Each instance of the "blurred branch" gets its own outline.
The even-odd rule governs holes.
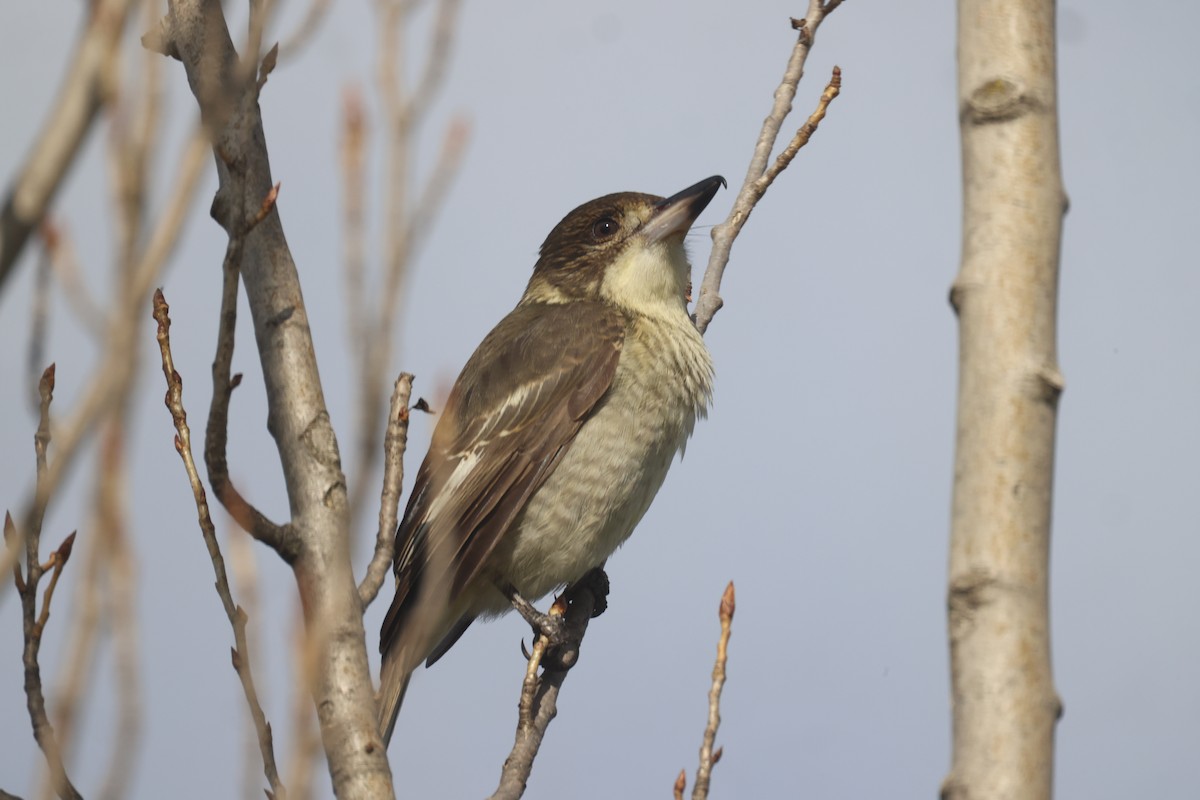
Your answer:
[[[324,401],[309,325],[294,261],[285,240],[278,210],[273,205],[263,214],[272,182],[258,98],[272,55],[268,55],[256,80],[242,79],[220,3],[215,0],[177,0],[143,42],[180,60],[212,137],[219,183],[212,214],[231,239],[243,238],[234,250],[253,319],[269,409],[268,428],[276,441],[299,546],[293,566],[310,637],[319,643],[312,689],[334,792],[340,798],[392,798],[391,773],[375,719],[374,691],[367,660],[361,605],[351,566],[344,476],[336,439]]]
[[[323,22],[332,4],[331,0],[311,0],[304,17],[291,36],[283,39],[280,45],[280,58],[290,60],[298,55],[311,41]]]
[[[117,390],[110,411],[102,418],[94,498],[95,544],[103,552],[108,598],[109,627],[115,642],[117,711],[111,733],[112,753],[99,795],[102,800],[115,800],[128,796],[128,785],[134,773],[141,729],[141,687],[137,636],[136,567],[129,538],[127,442],[134,412],[133,394],[142,365],[141,358],[130,358],[128,380]],[[119,72],[113,79],[107,154],[116,232],[117,258],[112,277],[112,298],[124,314],[113,319],[111,334],[116,342],[126,342],[127,351],[135,351],[144,318],[140,312],[144,288],[129,297],[130,287],[136,287],[140,250],[146,231],[150,169],[160,138],[162,80],[160,64],[148,54],[141,53],[127,80]],[[141,3],[143,22],[153,21],[153,3]]]
[[[251,654],[258,651],[260,643],[257,633],[259,626],[253,622],[262,618],[262,608],[260,602],[259,581],[252,539],[236,532],[226,537],[229,573],[247,619],[246,634],[249,650],[244,659],[248,669],[252,671],[256,663]],[[262,757],[257,722],[252,713],[248,718],[247,735],[243,773],[243,797],[247,800],[256,800],[262,791],[258,772]],[[295,792],[289,792],[289,798],[295,800]]]
[[[49,261],[50,268],[58,285],[62,288],[66,300],[76,320],[85,327],[92,336],[99,338],[103,336],[105,325],[105,315],[90,293],[67,227],[48,217],[43,219],[39,230]]]
[[[252,674],[246,630],[247,618],[245,611],[234,603],[229,586],[225,566],[209,511],[205,492],[192,456],[190,434],[182,399],[182,379],[174,367],[169,335],[170,322],[169,307],[159,289],[154,296],[154,318],[158,324],[157,335],[162,361],[163,372],[167,382],[166,405],[171,414],[177,433],[175,445],[183,461],[197,509],[201,531],[216,575],[216,589],[235,635],[235,646],[231,651],[233,666],[239,677],[257,730],[265,775],[271,788],[270,795],[281,800],[287,796],[279,777],[275,762],[271,727],[259,702]]]
[[[0,291],[11,272],[30,234],[41,221],[57,189],[78,152],[87,133],[108,96],[108,83],[123,29],[135,0],[97,0],[86,7],[90,16],[73,51],[76,57],[69,66],[56,102],[38,135],[19,175],[9,189],[0,212]]]
[[[770,157],[783,124],[792,109],[792,102],[817,30],[827,15],[840,5],[841,0],[810,0],[806,18],[792,20],[792,27],[799,32],[783,78],[775,93],[772,109],[764,121],[747,174],[726,220],[712,229],[713,246],[700,288],[692,319],[702,335],[723,303],[720,294],[720,286],[734,241],[755,206],[780,172],[787,167],[798,151],[808,140],[825,114],[825,110],[840,90],[841,74],[837,66],[814,112],[772,164]]]
[[[366,266],[366,217],[365,213],[367,137],[366,110],[361,93],[351,86],[343,92],[342,130],[340,156],[342,180],[344,277],[346,289],[348,340],[356,352],[368,339],[369,323],[366,317],[367,304],[364,298],[364,278]]]
[[[719,708],[721,695],[726,677],[727,650],[731,632],[731,625],[736,606],[734,585],[731,580],[722,596],[719,608],[719,616],[721,628],[709,697],[708,719],[703,737],[698,768],[691,800],[706,800],[709,791],[712,767],[719,761],[723,750],[719,749],[714,752],[713,747],[720,722]]]
[[[468,136],[468,124],[461,118],[452,119],[443,136],[439,156],[412,204],[410,199],[415,164],[429,161],[417,152],[417,129],[429,114],[430,105],[443,86],[462,0],[438,0],[428,53],[414,81],[406,81],[404,39],[416,4],[405,0],[378,0],[376,5],[380,39],[376,78],[387,129],[383,211],[385,220],[380,292],[374,305],[362,295],[361,174],[356,177],[349,147],[362,139],[355,140],[348,129],[343,149],[346,174],[348,283],[351,319],[360,319],[352,343],[357,353],[359,395],[350,486],[351,530],[357,530],[356,520],[365,503],[369,487],[366,478],[375,462],[383,409],[385,376],[392,374],[391,355],[396,339],[395,328],[409,270],[441,207],[447,190],[459,168]],[[355,120],[348,108],[348,125]],[[361,102],[357,119],[361,125]]]
[[[102,92],[92,100],[108,106],[108,149],[116,238],[111,307],[101,310],[89,296],[71,245],[61,226],[52,225],[44,216],[40,227],[49,262],[77,316],[100,346],[100,356],[89,379],[82,383],[80,399],[55,430],[56,459],[41,463],[34,491],[23,510],[13,540],[40,525],[47,506],[62,487],[85,442],[98,433],[93,519],[82,576],[67,630],[54,715],[55,761],[70,762],[72,737],[84,698],[92,697],[87,680],[96,672],[96,643],[109,633],[114,639],[116,713],[108,718],[113,729],[88,745],[111,743],[112,753],[98,796],[104,798],[125,797],[138,751],[140,717],[136,606],[136,565],[127,537],[127,464],[123,453],[139,363],[138,332],[144,324],[142,309],[145,294],[172,250],[192,199],[205,151],[203,138],[193,133],[191,146],[178,161],[178,171],[153,225],[146,226],[148,164],[157,140],[160,108],[158,70],[153,63],[133,68],[142,83],[133,91],[125,92],[116,43],[100,67]],[[92,15],[89,30],[93,36],[107,26],[118,39],[125,20],[112,18],[113,3],[89,3]],[[41,794],[62,793],[61,773],[53,768]],[[35,332],[32,343],[36,346],[41,334]]]
[[[288,784],[291,788],[291,800],[309,800],[312,796],[313,771],[320,755],[320,743],[311,700],[317,674],[322,636],[306,631],[301,623],[295,626],[292,662],[294,666],[290,732],[291,744],[288,755]]]
[[[543,632],[535,640],[523,681],[518,711],[518,723],[513,746],[504,763],[498,787],[488,800],[515,800],[523,795],[536,757],[549,724],[557,714],[557,698],[569,670],[577,661],[581,644],[590,620],[606,608],[607,579],[600,570],[594,570],[577,583],[570,586],[551,606],[548,617],[564,619],[561,641],[552,643]],[[551,655],[556,668],[545,667],[539,677],[538,670]]]
[[[36,512],[24,530],[25,568],[23,576],[19,563],[13,565],[14,581],[21,599],[24,643],[22,658],[24,669],[24,688],[34,737],[46,760],[54,792],[64,800],[80,800],[80,795],[66,773],[61,747],[47,714],[39,660],[41,640],[49,619],[51,601],[60,576],[69,558],[75,539],[75,533],[70,534],[52,554],[46,564],[41,564],[39,552],[45,508],[44,504]],[[47,451],[51,440],[50,411],[55,381],[55,368],[53,364],[45,369],[39,384],[39,424],[34,437],[37,481],[41,484],[47,473]],[[20,538],[10,515],[6,514],[4,526],[5,542],[17,542]],[[42,577],[48,571],[52,572],[38,611],[37,590]]]
[[[132,385],[136,362],[129,354],[136,352],[137,332],[139,326],[137,308],[175,245],[198,182],[205,146],[201,130],[193,133],[180,159],[178,172],[172,183],[173,189],[150,232],[145,246],[123,275],[105,331],[103,356],[68,417],[57,425],[55,437],[57,457],[49,463],[43,479],[37,482],[33,496],[27,503],[20,517],[19,533],[32,527],[33,520],[48,503],[75,462],[79,449],[100,427],[98,421],[108,415]]]
[[[359,587],[360,599],[365,609],[374,601],[392,565],[397,528],[398,506],[403,484],[403,459],[407,443],[409,416],[409,403],[414,375],[402,372],[395,382],[390,404],[387,427],[384,439],[384,471],[378,527],[374,556]]]
[[[96,524],[93,547],[100,551],[107,567],[106,574],[109,599],[110,626],[115,645],[116,668],[115,672],[117,709],[110,739],[113,748],[103,784],[97,796],[104,800],[117,800],[129,796],[128,785],[135,772],[135,760],[139,752],[143,685],[139,672],[136,593],[138,586],[135,561],[129,537],[130,525],[126,501],[129,495],[127,462],[124,449],[130,435],[131,404],[129,391],[124,393],[113,412],[104,422],[100,441],[94,503]]]
[[[51,263],[52,259],[50,237],[43,235],[43,244],[36,268],[31,313],[29,344],[27,359],[27,385],[32,388],[38,386],[38,374],[46,362],[45,350],[49,321]],[[40,402],[35,389],[31,397],[36,409]]]

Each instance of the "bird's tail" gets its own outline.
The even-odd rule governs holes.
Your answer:
[[[406,669],[402,659],[385,655],[381,670],[380,685],[378,696],[378,722],[385,749],[390,741],[407,688],[411,675],[411,669]]]

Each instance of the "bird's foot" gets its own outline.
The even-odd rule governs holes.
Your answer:
[[[585,590],[591,593],[592,605],[591,618],[596,618],[607,610],[607,598],[610,591],[610,584],[609,579],[602,567],[596,567],[587,573],[575,583],[569,586],[565,594],[569,603],[575,602],[581,592]]]
[[[563,642],[566,623],[564,616],[560,614],[547,614],[539,611],[510,585],[504,588],[505,593],[513,607],[532,627],[535,638],[542,636],[546,637],[550,646]]]
[[[589,620],[606,611],[610,585],[608,577],[602,568],[596,567],[569,586],[548,614],[540,613],[511,586],[504,587],[504,592],[517,612],[532,626],[535,638],[545,636],[546,644],[541,662],[544,669],[552,671],[567,671],[578,661],[580,645]]]

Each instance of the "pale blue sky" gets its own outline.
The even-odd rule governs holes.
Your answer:
[[[707,335],[719,373],[713,409],[631,542],[610,561],[611,609],[593,625],[539,759],[526,797],[666,797],[680,767],[694,771],[716,638],[718,597],[730,578],[739,592],[712,797],[934,797],[949,762],[949,696],[944,608],[956,364],[956,325],[946,299],[959,257],[959,164],[952,5],[848,1],[822,27],[796,107],[806,115],[835,62],[844,70],[844,90],[814,140],[766,197],[736,244],[723,291],[727,303]],[[1193,621],[1200,604],[1200,527],[1195,508],[1200,439],[1196,224],[1200,98],[1193,39],[1200,13],[1189,4],[1104,2],[1061,4],[1059,65],[1064,177],[1071,200],[1063,248],[1059,359],[1068,385],[1060,408],[1052,570],[1054,674],[1067,711],[1058,728],[1056,783],[1060,798],[1193,798],[1200,794],[1200,636]],[[575,204],[614,190],[669,194],[715,172],[738,184],[793,40],[786,21],[805,7],[777,2],[543,3],[468,3],[430,142],[453,111],[468,115],[473,132],[463,169],[416,265],[395,364],[418,375],[417,393],[433,396],[519,296],[545,233]],[[147,309],[132,488],[145,719],[133,797],[224,797],[240,790],[245,705],[229,663],[230,631],[218,604],[165,410]],[[337,128],[342,88],[373,81],[371,4],[339,3],[309,51],[271,76],[262,103],[285,229],[302,276],[328,403],[347,458],[352,410],[341,278]],[[390,753],[404,797],[478,797],[492,791],[514,730],[523,622],[509,618],[474,628],[436,668],[416,675]],[[0,6],[0,181],[7,185],[55,93],[80,6],[60,1]],[[175,322],[175,354],[194,421],[206,406],[224,234],[207,218],[212,168],[164,284]],[[28,255],[0,299],[0,452],[0,502],[19,508],[31,484],[33,420],[23,386],[33,273]],[[246,316],[234,367],[247,376],[233,403],[231,468],[247,493],[277,519],[287,511]],[[18,604],[11,590],[0,601],[0,788],[34,794],[36,754],[21,696]],[[288,641],[296,621],[290,574],[260,548],[264,608],[259,673],[282,759],[288,751]],[[58,204],[97,290],[106,286],[111,246],[101,137],[93,137]],[[96,794],[112,742],[112,647],[102,649],[81,755],[71,771],[86,795]],[[75,399],[96,351],[58,302],[48,356],[57,361],[60,414]],[[88,547],[89,459],[46,519],[48,540],[80,527],[78,549]],[[42,655],[48,673],[57,673],[78,570],[67,569]],[[171,61],[164,73],[173,142],[195,116],[181,67]],[[424,453],[431,421],[415,418],[408,468]],[[721,193],[699,223],[718,222],[733,195]],[[367,615],[371,651],[386,602]],[[709,240],[695,236],[692,249],[702,269]],[[177,156],[163,155],[158,197]],[[279,29],[289,31],[303,6],[291,5]]]

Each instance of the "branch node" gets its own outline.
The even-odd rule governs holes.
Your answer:
[[[275,183],[263,199],[255,216],[253,217],[244,233],[248,233],[252,230],[266,218],[275,207],[281,186],[281,181]]]
[[[279,44],[275,43],[265,55],[261,62],[256,83],[257,90],[261,91],[267,81],[268,77],[276,67],[279,53]]]
[[[772,108],[763,123],[745,179],[726,220],[712,229],[713,248],[700,287],[692,318],[697,330],[703,335],[721,305],[719,289],[734,241],[757,203],[780,172],[787,167],[798,151],[809,139],[824,115],[828,105],[839,91],[841,81],[840,70],[835,67],[830,81],[822,95],[817,108],[784,149],[771,164],[771,154],[783,124],[792,109],[792,104],[816,30],[826,14],[838,5],[838,0],[831,0],[824,5],[813,0],[806,18],[791,18],[791,25],[798,33],[784,76],[775,92]]]

